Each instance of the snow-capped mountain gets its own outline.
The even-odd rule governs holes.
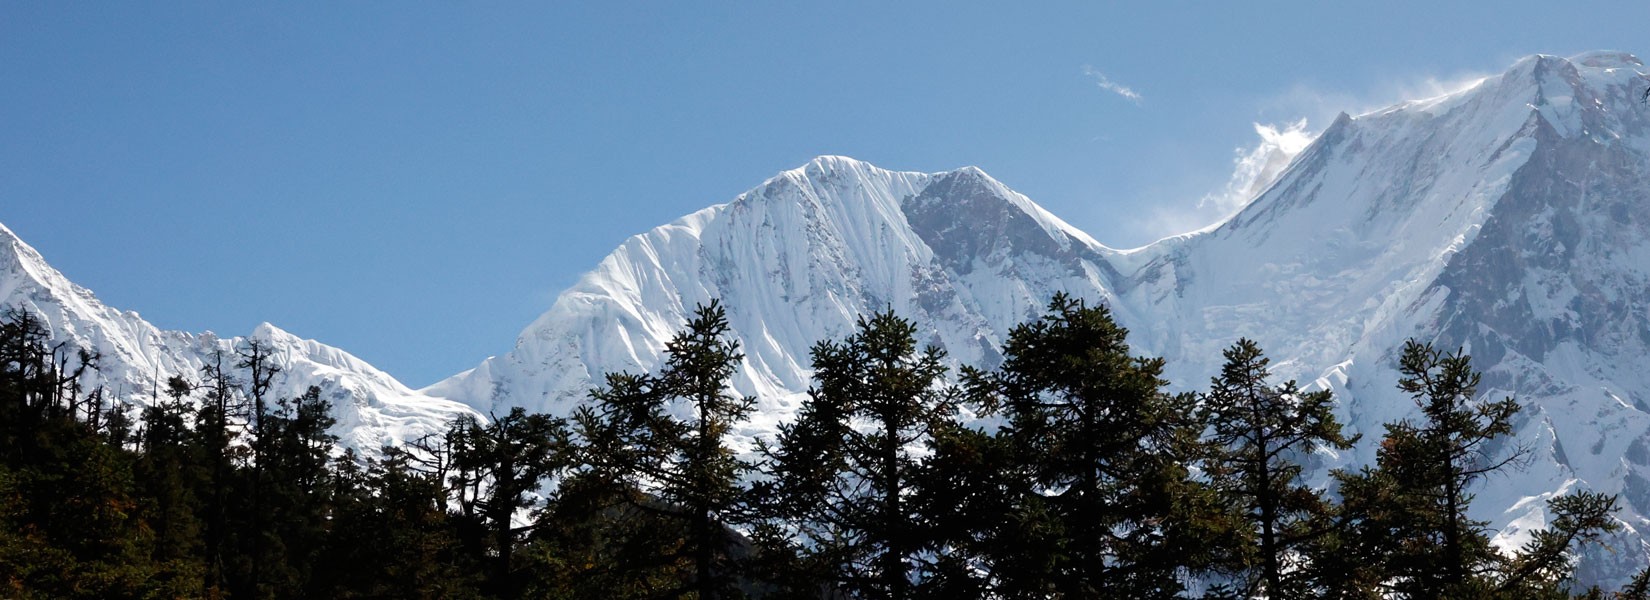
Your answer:
[[[1622,494],[1626,534],[1613,555],[1594,556],[1592,567],[1610,562],[1643,563],[1650,490],[1647,479],[1650,379],[1639,366],[1650,363],[1650,110],[1638,102],[1649,82],[1644,65],[1631,54],[1596,52],[1569,58],[1532,56],[1462,92],[1335,121],[1271,188],[1218,228],[1149,250],[1154,257],[1131,277],[1122,302],[1153,317],[1129,323],[1140,346],[1169,357],[1177,382],[1205,378],[1218,363],[1220,347],[1239,336],[1252,337],[1283,363],[1279,370],[1337,391],[1347,422],[1367,439],[1343,464],[1368,463],[1383,423],[1411,414],[1414,405],[1394,387],[1397,348],[1410,336],[1447,348],[1464,346],[1485,374],[1480,394],[1517,397],[1525,406],[1517,436],[1532,451],[1528,467],[1480,488],[1474,512],[1500,530],[1500,543],[1515,544],[1545,522],[1541,499],[1577,487]],[[1614,567],[1593,575],[1620,575]]]
[[[943,347],[961,364],[993,365],[999,358],[996,350],[1009,328],[1037,313],[1057,289],[1100,299],[1119,277],[1107,258],[1118,255],[973,167],[937,174],[892,172],[847,158],[826,156],[775,177],[729,203],[711,207],[629,240],[557,299],[551,309],[526,328],[511,351],[423,391],[489,410],[504,403],[564,415],[608,372],[647,370],[657,363],[670,336],[683,325],[695,305],[720,298],[746,357],[733,382],[737,391],[758,397],[758,416],[742,434],[767,434],[793,411],[809,383],[809,348],[817,341],[849,334],[859,316],[888,308],[918,323],[930,343]]]
[[[737,197],[628,240],[525,330],[510,351],[423,391],[486,410],[506,404],[565,414],[605,372],[649,370],[695,304],[721,298],[747,357],[733,382],[737,391],[760,398],[760,417],[742,433],[760,436],[788,417],[807,387],[809,346],[849,332],[857,316],[888,307],[913,320],[959,364],[990,366],[1009,327],[1033,317],[1057,289],[1110,305],[1138,351],[1168,358],[1170,379],[1185,390],[1203,387],[1219,366],[1220,350],[1240,337],[1255,338],[1274,360],[1276,373],[1335,390],[1346,422],[1366,440],[1357,450],[1324,460],[1325,466],[1366,463],[1385,423],[1412,414],[1413,403],[1396,388],[1396,354],[1406,337],[1466,348],[1485,375],[1481,394],[1515,396],[1525,404],[1517,436],[1532,452],[1528,466],[1481,488],[1474,509],[1511,545],[1545,522],[1542,499],[1578,487],[1622,494],[1625,531],[1613,549],[1587,558],[1589,577],[1614,580],[1644,561],[1650,510],[1650,330],[1650,108],[1640,103],[1650,70],[1631,54],[1596,52],[1569,58],[1534,56],[1461,92],[1337,119],[1243,210],[1219,225],[1133,250],[1109,249],[974,168],[934,174],[892,172],[841,157],[821,157]]]
[[[334,403],[344,445],[369,450],[438,430],[452,417],[516,405],[566,415],[607,372],[650,370],[696,304],[721,299],[746,355],[733,387],[759,399],[758,415],[739,435],[763,436],[790,417],[808,387],[810,346],[849,333],[857,317],[888,308],[917,322],[927,341],[947,349],[952,363],[991,367],[1010,327],[1035,317],[1056,290],[1110,305],[1138,352],[1164,356],[1176,387],[1199,390],[1218,369],[1222,349],[1240,337],[1255,338],[1274,360],[1275,372],[1335,391],[1344,422],[1365,441],[1350,453],[1322,457],[1322,467],[1367,463],[1385,423],[1413,414],[1413,403],[1395,388],[1397,350],[1408,337],[1469,350],[1485,376],[1480,393],[1523,401],[1516,442],[1531,450],[1528,466],[1479,488],[1474,516],[1492,523],[1502,544],[1516,544],[1545,522],[1543,499],[1579,487],[1622,495],[1624,534],[1583,563],[1589,580],[1617,580],[1646,562],[1645,535],[1650,528],[1650,307],[1650,107],[1642,103],[1650,70],[1631,54],[1596,52],[1569,58],[1535,56],[1459,92],[1338,119],[1281,170],[1282,159],[1259,162],[1258,195],[1234,216],[1215,226],[1126,251],[1106,247],[974,167],[934,174],[889,171],[843,157],[820,157],[733,199],[627,240],[522,332],[509,352],[419,392],[343,351],[262,324],[248,336],[268,344],[282,369],[273,393],[291,397],[316,384]],[[89,382],[136,406],[147,402],[170,374],[194,375],[218,351],[230,356],[245,339],[158,330],[135,314],[108,307],[48,265],[37,252],[0,225],[0,306],[19,306],[42,316],[55,340],[102,353],[102,368]]]
[[[246,337],[221,338],[209,332],[200,334],[160,330],[133,312],[125,312],[103,305],[90,291],[72,283],[7,228],[0,224],[0,306],[29,310],[44,321],[53,342],[101,353],[100,369],[87,375],[83,383],[88,390],[101,386],[107,393],[133,407],[146,404],[162,390],[167,377],[178,374],[198,381],[201,368],[222,351],[225,368],[244,381],[248,376],[234,368],[236,348],[249,338],[258,340],[269,348],[273,363],[282,369],[271,386],[271,398],[296,397],[313,385],[332,401],[341,445],[369,452],[443,429],[446,422],[462,414],[476,414],[464,404],[416,393],[385,373],[346,352],[311,340],[302,339],[265,322]]]

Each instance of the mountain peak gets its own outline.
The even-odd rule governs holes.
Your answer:
[[[259,323],[254,329],[250,337],[257,339],[264,340],[277,344],[300,341],[299,337],[278,327],[268,321]]]
[[[1596,50],[1575,55],[1568,58],[1570,62],[1586,67],[1599,68],[1626,68],[1643,67],[1644,63],[1637,57],[1631,53],[1609,50]]]
[[[863,161],[851,157],[840,155],[818,155],[805,164],[803,169],[822,170],[827,171],[848,168],[857,168],[871,165]]]
[[[831,179],[844,176],[862,177],[886,171],[866,162],[846,156],[834,155],[820,155],[800,166],[781,173],[779,177],[804,180],[817,179]]]
[[[0,307],[22,307],[40,316],[53,341],[100,354],[99,369],[84,375],[82,383],[86,389],[104,388],[127,405],[143,405],[158,392],[159,383],[171,375],[193,376],[210,361],[232,356],[244,338],[222,338],[210,332],[198,334],[160,330],[132,311],[122,311],[105,305],[89,291],[71,282],[7,227],[0,223]],[[266,322],[256,327],[250,338],[269,342],[271,359],[283,369],[271,392],[275,397],[295,397],[314,385],[332,402],[337,431],[344,445],[371,454],[386,444],[401,443],[441,429],[455,416],[476,414],[465,406],[417,394],[379,370],[341,350],[295,336]]]

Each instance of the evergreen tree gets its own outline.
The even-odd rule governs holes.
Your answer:
[[[253,487],[257,499],[249,504],[258,512],[253,521],[257,542],[251,544],[256,592],[259,597],[293,597],[303,595],[324,543],[333,506],[330,457],[337,440],[329,431],[335,421],[331,416],[331,403],[321,397],[319,388],[311,386],[300,397],[279,399],[276,410],[260,418],[254,443],[259,463],[253,467],[263,482]]]
[[[1570,597],[1576,547],[1598,542],[1601,535],[1619,530],[1620,526],[1612,516],[1619,506],[1617,497],[1593,492],[1581,491],[1552,498],[1547,505],[1549,520],[1547,527],[1534,532],[1531,539],[1518,550],[1491,579],[1492,588],[1497,596],[1504,598]]]
[[[729,381],[742,358],[737,342],[727,339],[730,329],[723,306],[714,301],[697,307],[686,329],[667,342],[665,362],[658,375],[610,374],[605,387],[592,391],[595,406],[582,409],[576,417],[595,476],[647,495],[628,493],[630,509],[646,511],[679,522],[685,534],[682,554],[692,571],[690,580],[679,590],[705,600],[737,596],[738,566],[731,553],[736,543],[728,525],[747,522],[744,480],[754,467],[738,456],[729,439],[732,427],[749,417],[755,399],[729,394]]]
[[[140,496],[133,480],[131,454],[113,445],[88,422],[76,420],[90,415],[78,399],[78,379],[96,366],[93,356],[82,351],[71,354],[83,362],[75,364],[61,345],[49,347],[47,333],[39,319],[26,311],[9,310],[0,321],[0,592],[11,598],[130,598],[163,593],[152,559],[152,538],[140,517]]]
[[[1640,570],[1623,588],[1609,596],[1614,600],[1650,600],[1650,567]],[[1601,593],[1594,596],[1602,597]]]
[[[1200,418],[1210,426],[1211,457],[1204,462],[1205,473],[1224,503],[1239,512],[1246,523],[1245,541],[1252,541],[1253,547],[1239,548],[1240,578],[1246,595],[1273,598],[1306,598],[1310,592],[1299,576],[1308,571],[1293,563],[1303,545],[1326,533],[1332,506],[1323,496],[1301,481],[1302,467],[1297,460],[1321,446],[1344,450],[1352,447],[1332,413],[1333,399],[1329,390],[1302,392],[1293,380],[1274,388],[1269,382],[1268,360],[1254,342],[1243,338],[1224,352],[1225,364],[1201,402]]]
[[[526,585],[528,597],[567,598],[669,598],[692,595],[695,570],[689,560],[694,556],[686,544],[688,532],[683,513],[634,488],[586,471],[565,480],[521,551],[531,578]]]
[[[519,407],[513,407],[508,414],[483,424],[470,417],[460,417],[447,438],[451,461],[448,478],[459,507],[459,535],[473,556],[485,557],[486,591],[497,596],[512,597],[519,594],[523,582],[513,555],[524,534],[533,527],[516,525],[514,519],[518,512],[533,507],[537,502],[538,494],[549,482],[567,469],[572,458],[566,424],[563,420],[540,414],[529,414]]]
[[[236,500],[245,500],[245,511],[236,511],[245,525],[240,527],[241,539],[248,545],[244,550],[246,568],[245,577],[237,586],[237,597],[270,597],[265,574],[284,568],[279,556],[271,556],[270,538],[276,533],[268,519],[268,510],[264,505],[266,499],[267,449],[269,407],[267,397],[274,378],[282,369],[273,363],[268,347],[260,340],[254,338],[239,343],[235,349],[235,367],[251,377],[244,382],[243,397],[250,403],[246,408],[244,427],[250,438],[247,445],[250,455],[244,464],[246,490]]]
[[[182,376],[168,378],[164,400],[157,394],[153,402],[142,410],[142,428],[139,438],[139,455],[133,469],[145,496],[147,520],[155,535],[153,560],[165,566],[165,575],[186,595],[203,595],[204,564],[200,561],[203,506],[199,494],[205,488],[207,480],[194,431],[188,427],[194,416],[194,406],[188,397],[194,387]]]
[[[782,426],[776,445],[771,451],[773,495],[778,499],[779,514],[795,525],[821,575],[835,587],[865,598],[913,598],[912,578],[921,563],[933,557],[933,535],[912,496],[919,492],[920,447],[929,444],[933,433],[952,421],[956,406],[941,382],[945,372],[942,351],[931,346],[919,353],[914,337],[917,327],[887,311],[859,320],[856,332],[840,342],[823,341],[813,346],[814,385],[795,422]]]
[[[195,441],[206,479],[205,487],[201,492],[205,571],[203,583],[209,596],[230,593],[229,584],[243,580],[239,575],[244,572],[244,556],[234,550],[235,538],[231,520],[232,502],[240,498],[234,493],[239,480],[238,463],[244,447],[236,445],[238,423],[244,423],[245,415],[239,397],[239,381],[225,368],[223,352],[215,351],[210,360],[201,368],[201,381],[198,389],[205,391],[205,398],[196,412]]]
[[[1468,518],[1469,487],[1490,474],[1513,465],[1525,454],[1522,449],[1499,453],[1491,441],[1512,431],[1512,417],[1520,408],[1511,398],[1482,402],[1475,397],[1480,375],[1471,369],[1469,357],[1460,352],[1448,355],[1411,339],[1406,344],[1399,362],[1401,378],[1399,388],[1412,396],[1421,412],[1421,422],[1406,420],[1387,424],[1387,433],[1377,453],[1377,474],[1356,482],[1343,482],[1343,491],[1377,496],[1383,505],[1369,507],[1373,532],[1391,531],[1386,562],[1393,590],[1407,597],[1427,597],[1441,593],[1461,593],[1472,586],[1469,578],[1498,559],[1484,530],[1485,524]]]
[[[1031,596],[1160,598],[1178,595],[1183,589],[1183,575],[1211,569],[1219,548],[1228,547],[1235,525],[1207,486],[1194,479],[1186,467],[1202,452],[1192,396],[1165,394],[1161,359],[1132,357],[1125,342],[1126,330],[1115,324],[1108,310],[1057,293],[1043,318],[1014,328],[1004,348],[1005,360],[996,373],[970,378],[971,396],[1008,417],[1003,434],[1013,441],[1017,475],[1011,517],[1023,523],[992,560],[997,585]]]
[[[368,461],[364,470],[352,452],[336,459],[329,482],[336,505],[327,541],[309,583],[308,597],[349,599],[400,598],[423,600],[480,598],[479,564],[463,551],[454,526],[445,508],[445,486],[439,478],[420,471],[417,458],[404,449],[384,448],[382,459]]]
[[[1470,519],[1471,487],[1490,475],[1516,465],[1527,452],[1523,447],[1505,448],[1496,442],[1513,431],[1512,418],[1521,408],[1512,398],[1489,402],[1476,397],[1480,377],[1463,351],[1447,354],[1410,339],[1400,359],[1400,389],[1410,394],[1420,409],[1421,421],[1404,420],[1387,425],[1374,468],[1366,467],[1357,473],[1338,472],[1345,521],[1339,547],[1314,553],[1328,565],[1356,574],[1357,588],[1336,584],[1334,572],[1320,576],[1329,595],[1339,597],[1460,598],[1516,598],[1567,597],[1573,549],[1617,528],[1610,515],[1616,508],[1616,497],[1583,491],[1549,500],[1548,509],[1554,520],[1518,552],[1506,555],[1491,546],[1485,523]],[[1331,553],[1349,550],[1356,552],[1361,565],[1337,564]]]
[[[929,519],[936,550],[933,562],[923,566],[921,598],[1045,598],[1049,595],[1044,582],[1015,573],[1048,573],[1050,556],[1046,542],[1056,536],[1047,529],[1052,523],[1039,504],[1017,500],[1028,486],[1029,476],[1008,435],[955,425],[936,426],[931,443],[932,454],[925,461],[913,501],[919,503],[918,511]],[[965,379],[976,379],[981,372],[965,367]]]

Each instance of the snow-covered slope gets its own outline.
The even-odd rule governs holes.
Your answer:
[[[565,415],[606,372],[650,369],[696,304],[721,299],[746,357],[734,383],[738,390],[759,398],[759,416],[743,434],[771,432],[777,420],[788,418],[808,384],[808,349],[817,341],[850,333],[857,317],[888,308],[919,323],[929,342],[946,348],[954,359],[966,364],[994,364],[1002,334],[1038,311],[1055,290],[1070,290],[1100,301],[1114,273],[1104,259],[1114,253],[973,167],[937,174],[889,172],[848,158],[826,156],[775,177],[726,204],[714,206],[630,239],[582,279],[519,336],[513,350],[423,391],[488,410],[505,403]]]
[[[201,334],[159,330],[132,311],[123,312],[103,304],[88,290],[74,284],[46,263],[39,253],[0,224],[0,306],[25,309],[43,318],[54,342],[101,353],[100,370],[87,376],[86,389],[100,387],[134,407],[148,403],[169,376],[180,375],[198,380],[201,367],[221,350],[226,366],[233,367],[236,348],[247,339],[256,339],[269,346],[274,363],[283,369],[272,385],[273,398],[295,397],[314,384],[334,404],[335,429],[343,445],[367,452],[439,430],[456,415],[476,413],[463,404],[420,394],[347,352],[295,336],[266,323],[259,326],[246,338],[220,338],[209,332]]]
[[[1409,337],[1467,348],[1486,375],[1481,393],[1514,395],[1527,404],[1517,435],[1532,451],[1530,465],[1481,489],[1475,509],[1510,545],[1544,521],[1540,499],[1578,486],[1623,494],[1627,532],[1610,553],[1588,558],[1591,576],[1609,579],[1646,560],[1640,532],[1650,531],[1650,373],[1650,211],[1650,109],[1638,102],[1650,80],[1637,57],[1596,51],[1571,58],[1534,56],[1464,91],[1336,120],[1255,200],[1223,224],[1128,252],[1108,249],[972,167],[938,174],[892,172],[840,157],[821,157],[734,199],[628,240],[522,333],[511,351],[424,391],[485,409],[511,404],[565,414],[603,372],[649,369],[694,304],[721,298],[747,355],[734,387],[762,399],[761,416],[745,433],[759,435],[789,416],[808,381],[807,349],[814,341],[844,335],[858,315],[888,307],[912,319],[958,363],[991,366],[1007,329],[1035,314],[1056,289],[1110,304],[1138,350],[1165,356],[1177,386],[1200,388],[1217,369],[1221,349],[1243,335],[1258,340],[1274,359],[1278,372],[1336,390],[1347,422],[1367,439],[1356,451],[1325,459],[1325,465],[1367,462],[1384,423],[1411,414],[1412,403],[1395,389],[1397,348]]]
[[[1624,495],[1622,517],[1631,531],[1614,555],[1593,557],[1592,568],[1618,561],[1641,565],[1650,500],[1645,433],[1650,426],[1650,379],[1639,366],[1650,363],[1650,111],[1638,102],[1650,80],[1637,57],[1599,51],[1572,58],[1537,56],[1521,60],[1506,73],[1449,96],[1404,104],[1355,118],[1343,115],[1309,147],[1275,185],[1223,225],[1165,250],[1132,275],[1122,301],[1156,317],[1129,323],[1141,345],[1169,357],[1176,381],[1199,381],[1215,368],[1221,346],[1242,335],[1254,338],[1282,363],[1280,371],[1337,390],[1349,425],[1370,440],[1379,439],[1382,424],[1410,414],[1414,405],[1394,388],[1396,351],[1408,336],[1467,350],[1486,374],[1480,393],[1515,396],[1526,404],[1518,436],[1533,452],[1523,471],[1490,481],[1474,506],[1476,515],[1500,528],[1502,543],[1515,544],[1544,520],[1540,498],[1579,486]],[[1341,462],[1359,464],[1372,459],[1373,445],[1367,442]]]

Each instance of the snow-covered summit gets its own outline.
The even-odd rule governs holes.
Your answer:
[[[1056,289],[1089,290],[1096,300],[1114,271],[1103,261],[1110,250],[972,166],[942,173],[896,172],[844,157],[823,156],[778,175],[725,204],[713,206],[628,240],[556,300],[555,304],[520,335],[512,351],[425,390],[488,410],[500,405],[518,405],[563,414],[582,399],[605,372],[648,370],[696,304],[721,299],[746,356],[734,387],[761,400],[763,417],[747,433],[770,432],[775,422],[788,417],[808,381],[808,349],[817,341],[847,334],[858,316],[890,308],[919,322],[927,341],[946,347],[958,362],[989,365],[998,359],[995,349],[1007,328],[1033,315]]]
[[[384,444],[395,444],[439,430],[455,416],[476,413],[465,405],[419,394],[347,352],[288,333],[268,323],[261,324],[246,338],[221,338],[210,332],[195,334],[157,329],[134,312],[117,310],[103,304],[90,291],[71,282],[5,226],[0,223],[0,306],[27,310],[42,318],[53,340],[101,354],[100,367],[83,382],[88,389],[101,388],[129,406],[142,406],[158,395],[170,375],[198,378],[202,367],[221,351],[226,366],[233,366],[235,350],[248,338],[267,343],[274,363],[282,368],[271,389],[275,397],[295,397],[314,385],[334,404],[335,432],[343,445],[372,453]]]
[[[1610,69],[1623,68],[1636,68],[1643,67],[1644,63],[1637,57],[1631,53],[1609,50],[1599,50],[1580,53],[1567,59],[1571,62],[1585,67]]]
[[[650,369],[694,304],[721,298],[747,357],[733,382],[737,391],[760,397],[759,418],[744,433],[758,436],[789,415],[807,386],[809,345],[845,334],[858,316],[889,307],[917,322],[926,341],[946,348],[955,363],[991,366],[1008,328],[1033,316],[1057,289],[1110,304],[1138,351],[1165,356],[1177,387],[1195,390],[1217,370],[1221,349],[1241,337],[1257,339],[1281,373],[1337,392],[1344,420],[1369,443],[1324,464],[1366,462],[1383,423],[1412,414],[1413,404],[1397,390],[1394,357],[1406,337],[1467,347],[1487,373],[1483,393],[1515,395],[1527,404],[1518,435],[1536,454],[1528,469],[1483,488],[1474,509],[1512,545],[1545,518],[1539,498],[1581,486],[1625,495],[1627,532],[1614,555],[1588,557],[1589,577],[1610,579],[1645,561],[1640,537],[1650,512],[1650,376],[1640,372],[1650,357],[1650,133],[1641,99],[1650,81],[1636,56],[1594,51],[1573,57],[1533,56],[1459,91],[1355,116],[1342,114],[1237,214],[1218,225],[1126,252],[1109,249],[973,167],[938,173],[892,172],[844,157],[819,157],[737,197],[626,241],[522,333],[511,351],[425,391],[483,408],[514,404],[561,413],[580,403],[603,372]]]
[[[1650,127],[1650,111],[1640,102],[1650,81],[1636,56],[1597,51],[1573,57],[1532,56],[1459,92],[1336,120],[1270,188],[1228,221],[1160,251],[1150,263],[1130,273],[1120,301],[1134,314],[1157,317],[1128,322],[1138,343],[1169,358],[1171,380],[1196,383],[1214,372],[1221,347],[1242,335],[1255,339],[1277,359],[1280,372],[1336,390],[1351,428],[1377,440],[1383,423],[1410,415],[1414,406],[1394,388],[1396,350],[1407,337],[1467,348],[1486,375],[1482,393],[1515,396],[1527,405],[1518,435],[1536,451],[1530,467],[1512,477],[1492,480],[1479,496],[1475,515],[1502,527],[1502,543],[1515,543],[1544,518],[1537,497],[1577,486],[1623,494],[1631,551],[1590,559],[1596,575],[1619,576],[1625,571],[1602,566],[1610,561],[1645,562],[1638,533],[1650,524],[1649,442],[1641,442],[1650,428],[1650,378],[1634,367],[1650,361]],[[1339,460],[1356,465],[1372,458],[1368,444]]]

